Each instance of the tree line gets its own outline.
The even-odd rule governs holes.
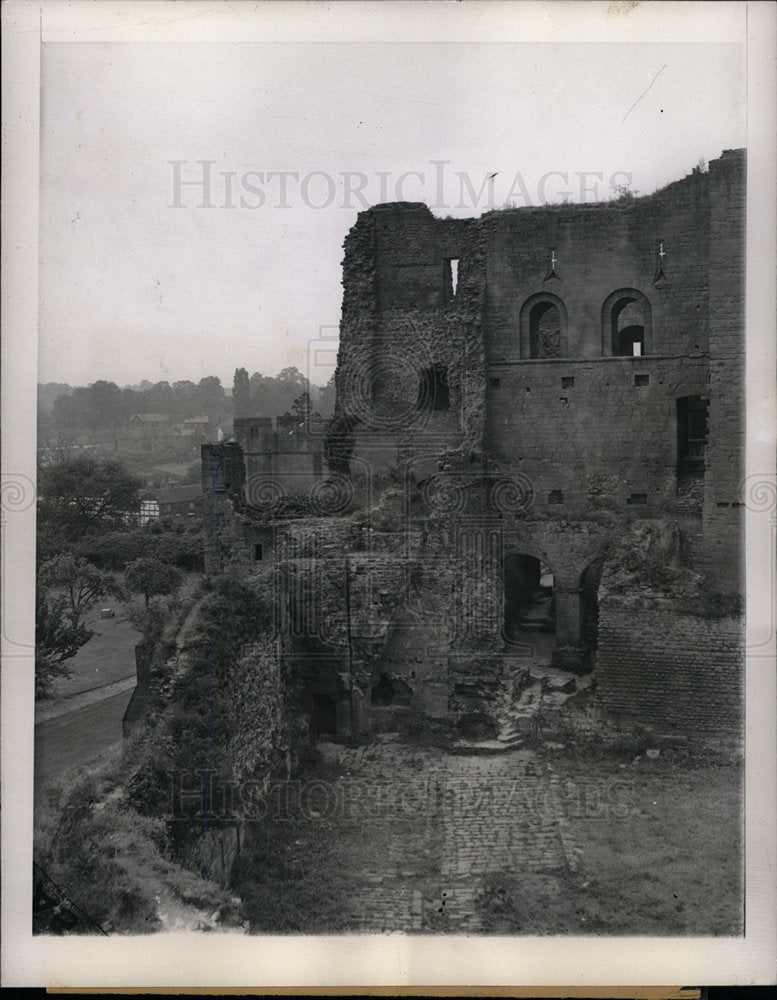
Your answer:
[[[251,376],[245,368],[236,369],[231,394],[227,392],[217,376],[206,376],[197,383],[186,380],[174,382],[143,382],[138,386],[121,388],[114,382],[99,380],[85,387],[72,387],[63,383],[47,383],[38,386],[38,417],[40,437],[78,431],[97,432],[122,428],[135,413],[168,413],[173,424],[198,415],[207,415],[215,422],[234,416],[275,416],[292,410],[294,402],[302,393],[309,393],[312,410],[327,418],[334,409],[334,379],[324,387],[313,386],[295,366],[280,371],[276,377],[255,372]]]

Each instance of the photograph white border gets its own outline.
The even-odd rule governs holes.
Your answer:
[[[748,634],[768,638],[746,662],[746,932],[743,938],[542,938],[363,936],[309,937],[163,934],[119,939],[33,937],[31,933],[33,740],[34,496],[36,433],[40,45],[52,41],[244,41],[259,33],[262,41],[551,41],[555,43],[677,41],[706,43],[735,40],[746,32],[748,108],[747,353],[747,473],[775,489],[775,114],[775,8],[772,4],[536,2],[409,3],[165,2],[8,2],[3,5],[2,514],[2,985],[65,987],[230,987],[575,985],[746,984],[774,982],[777,927],[775,856],[775,746],[774,550],[776,509],[747,512]]]

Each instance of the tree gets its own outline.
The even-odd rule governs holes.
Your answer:
[[[295,398],[292,404],[292,413],[308,426],[312,408],[309,392],[305,391]]]
[[[250,397],[250,382],[248,373],[246,369],[241,367],[237,369],[234,374],[232,400],[233,398],[233,412],[236,417],[244,417],[250,415],[251,404]]]
[[[76,539],[96,530],[126,527],[139,511],[139,490],[143,484],[142,480],[132,475],[116,460],[99,460],[90,456],[74,456],[47,466],[39,470],[38,491],[38,516],[40,528],[60,533],[65,539]]]
[[[214,376],[208,376],[201,379],[197,388],[197,405],[200,413],[209,415],[212,419],[218,418],[224,410],[225,398],[224,390],[218,377]]]
[[[37,586],[36,594],[35,698],[45,697],[50,693],[53,682],[58,678],[69,677],[71,672],[66,664],[94,634],[81,623],[74,625],[70,617],[66,596],[52,594],[42,586]]]
[[[321,415],[325,417],[331,417],[334,412],[336,394],[335,375],[333,373],[326,385],[318,390],[316,404],[316,408]]]
[[[141,595],[145,598],[145,605],[148,610],[150,598],[157,596],[164,596],[175,593],[182,583],[183,577],[182,573],[174,567],[153,558],[140,558],[131,563],[125,572],[124,580],[127,587],[132,591]]]
[[[96,567],[83,558],[78,558],[70,552],[58,555],[44,563],[40,568],[37,581],[39,586],[57,593],[58,597],[64,598],[67,617],[73,629],[78,630],[83,623],[85,617],[100,598],[105,596],[122,597],[122,591],[113,575]]]

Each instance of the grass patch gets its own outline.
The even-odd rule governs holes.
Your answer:
[[[578,871],[559,875],[499,873],[487,877],[478,905],[485,930],[490,933],[653,935],[737,935],[742,933],[743,901],[742,811],[743,803],[743,768],[736,763],[680,762],[676,759],[639,757],[635,763],[619,764],[617,748],[610,754],[593,753],[553,757],[552,764],[560,784],[563,808],[569,822],[570,842],[580,850]]]

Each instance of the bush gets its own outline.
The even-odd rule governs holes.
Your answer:
[[[85,776],[61,794],[56,806],[56,819],[49,812],[37,832],[35,859],[39,867],[93,921],[107,933],[146,933],[162,929],[159,900],[186,904],[195,901],[198,907],[212,909],[230,906],[229,896],[217,886],[204,880],[201,874],[187,871],[165,856],[169,840],[166,825],[161,819],[139,814],[121,793],[121,787],[112,787],[116,775],[104,774],[100,778]],[[73,932],[97,933],[97,929],[83,921]]]

